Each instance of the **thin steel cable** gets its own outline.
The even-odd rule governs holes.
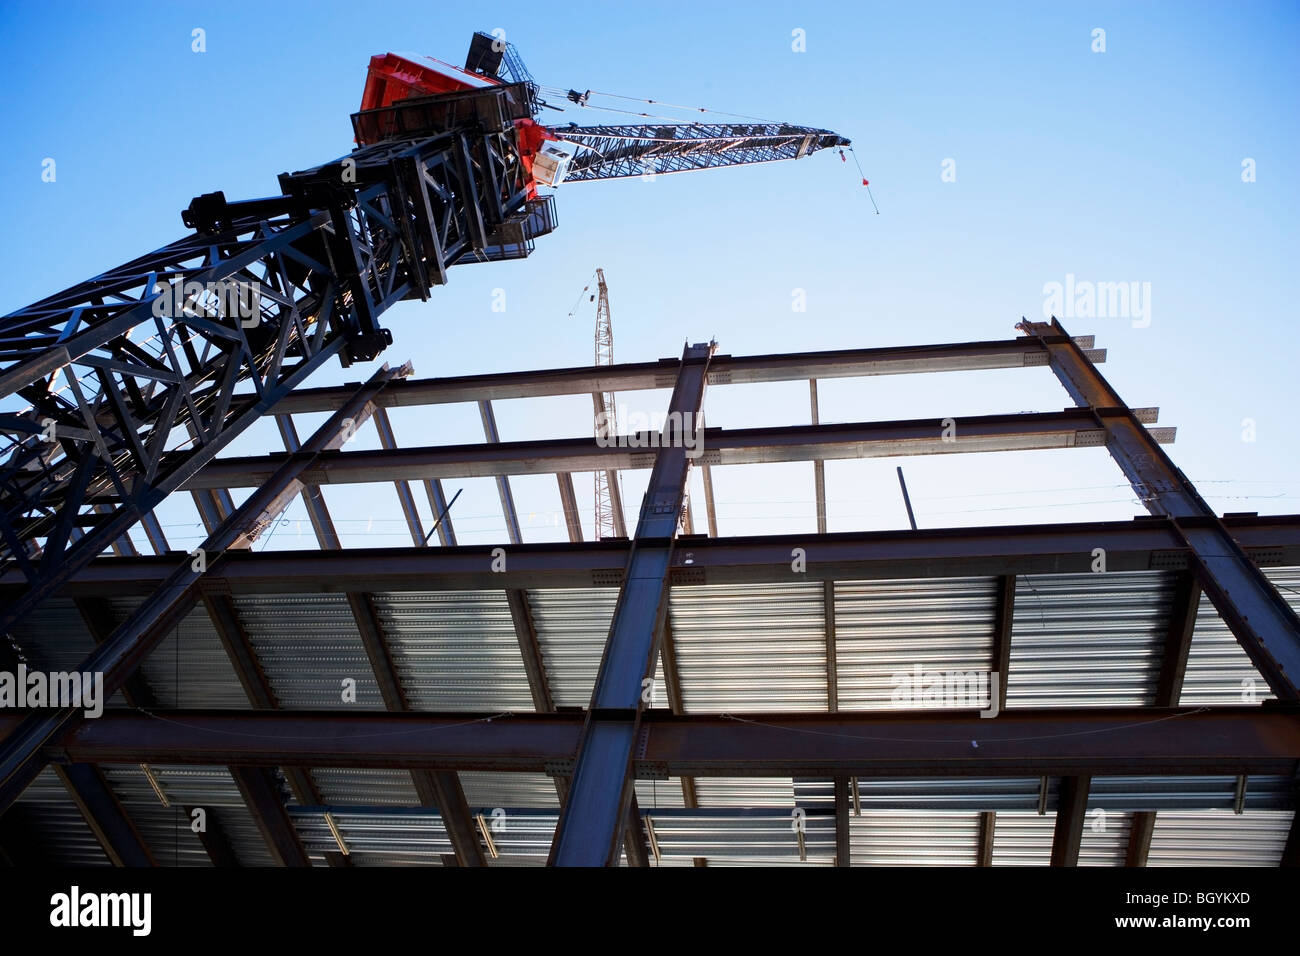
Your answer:
[[[848,739],[852,740],[905,743],[940,743],[971,744],[978,748],[978,742],[969,738],[951,738],[889,737],[812,730],[758,721],[728,713],[721,713],[719,718],[802,735]],[[990,743],[1011,743],[1055,740],[1120,732],[1195,715],[1199,713],[1209,712],[1211,708],[1203,706],[1180,713],[1108,727],[1066,733],[997,738]]]
[[[857,157],[855,150],[851,144],[848,148],[853,157],[856,166],[863,185],[867,191],[877,215],[881,214],[880,213],[870,189],[869,181],[866,176]],[[841,157],[843,157],[843,149],[841,146]]]
[[[723,116],[729,116],[764,123],[773,123],[778,121],[747,115],[701,107],[688,106],[651,99],[627,96],[608,92],[589,90],[588,95],[602,96],[634,102],[639,102],[663,107]]]

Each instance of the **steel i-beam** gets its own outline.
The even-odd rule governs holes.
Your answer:
[[[1191,551],[1198,582],[1279,699],[1300,700],[1300,619],[1242,548],[1183,473],[1173,463],[1056,319],[1048,323],[1022,323],[1020,327],[1047,348],[1052,369],[1078,406],[1090,408],[1106,432],[1107,447],[1150,513],[1172,518]],[[1181,524],[1179,519],[1202,519],[1193,526]]]
[[[1300,715],[1294,705],[1276,703],[1266,706],[1169,709],[1145,707],[1003,711],[995,720],[983,719],[978,711],[797,713],[677,716],[661,710],[647,710],[642,716],[633,763],[638,778],[663,780],[672,777],[954,777],[1294,775],[1300,758]],[[47,749],[53,758],[74,763],[238,764],[243,766],[377,768],[542,773],[576,759],[588,714],[430,712],[168,711],[153,715],[118,710],[84,722]],[[0,712],[0,736],[13,731],[23,718]]]
[[[629,803],[634,792],[630,774],[644,701],[644,680],[652,673],[664,616],[672,556],[692,457],[687,454],[686,429],[697,429],[713,343],[686,346],[670,403],[669,414],[644,498],[635,537],[577,753],[569,794],[560,816],[549,859],[551,866],[617,865]]]

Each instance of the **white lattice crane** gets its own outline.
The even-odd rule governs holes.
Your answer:
[[[621,501],[617,486],[618,474],[616,470],[597,470],[594,475],[595,533],[597,539],[625,535],[619,505]],[[594,365],[613,365],[613,343],[612,320],[609,306],[608,291],[603,269],[596,269],[597,290],[597,309],[594,345]],[[598,439],[614,436],[617,432],[615,396],[612,392],[593,392],[595,434]]]

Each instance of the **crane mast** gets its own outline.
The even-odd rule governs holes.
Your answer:
[[[624,535],[620,499],[616,487],[618,479],[618,471],[597,469],[594,474],[595,528],[597,540]],[[613,334],[607,286],[603,270],[599,267],[596,271],[597,283],[597,312],[595,332],[594,365],[599,366],[613,366]],[[595,409],[595,435],[599,441],[617,434],[616,397],[611,391],[593,394]],[[616,500],[620,506],[616,511]]]
[[[231,202],[220,191],[197,196],[181,216],[191,234],[0,319],[0,573],[17,568],[27,581],[27,590],[0,610],[0,633],[8,632],[90,560],[113,547],[129,552],[129,531],[139,522],[159,551],[167,546],[151,511],[326,362],[336,358],[345,365],[373,360],[393,341],[380,316],[400,300],[426,299],[452,266],[525,257],[556,224],[553,195],[540,195],[537,187],[579,181],[788,159],[849,142],[830,131],[778,124],[547,128],[538,122],[538,90],[512,46],[475,33],[464,68],[389,53],[372,59],[360,111],[351,117],[357,148],[329,163],[279,177],[278,195]],[[605,475],[606,512],[597,494],[597,527],[624,533],[615,477]],[[603,282],[606,358],[613,348]]]

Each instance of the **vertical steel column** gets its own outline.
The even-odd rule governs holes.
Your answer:
[[[285,808],[274,772],[271,768],[261,767],[231,766],[230,771],[244,801],[278,864],[287,867],[311,867],[310,858]]]
[[[835,581],[824,581],[823,586],[823,604],[826,665],[826,687],[828,712],[838,712],[838,695],[837,641],[834,591]]]
[[[455,542],[454,526],[449,510],[450,506],[444,494],[441,483],[438,479],[426,479],[424,483],[441,546],[452,546]]]
[[[985,811],[980,813],[979,832],[976,865],[980,867],[992,867],[992,860],[996,829],[996,811]]]
[[[995,702],[999,712],[1005,709],[1007,693],[1014,619],[1016,586],[1017,576],[1013,574],[999,576],[993,645],[992,668],[999,678],[996,686],[990,685],[990,692],[997,694]]]
[[[316,485],[304,485],[301,496],[317,539],[323,549],[340,549],[342,546],[320,487]],[[297,452],[302,448],[291,414],[276,415],[276,421],[286,448],[290,452]],[[376,416],[381,409],[377,406],[375,410]]]
[[[627,532],[617,470],[606,470],[604,486],[608,493],[609,505],[613,520],[615,536],[620,538],[627,537]],[[592,392],[595,421],[599,423],[607,423],[605,427],[611,432],[615,430],[610,425],[609,417],[615,413],[615,409],[607,408],[604,393]],[[593,540],[602,540],[601,522],[598,514],[596,524],[593,530]],[[600,497],[597,493],[598,505]]]
[[[992,670],[996,677],[996,683],[990,683],[991,704],[995,705],[999,713],[1006,709],[1006,704],[1013,630],[1017,575],[1005,574],[998,577],[992,656]],[[996,811],[985,811],[980,814],[977,866],[991,867],[997,823]]]
[[[836,776],[833,780],[833,788],[836,829],[836,844],[835,867],[851,867],[851,836],[849,806],[849,778]]]
[[[220,868],[238,868],[242,866],[227,832],[213,811],[206,813],[205,827],[197,835],[213,866]],[[185,819],[193,820],[195,807],[187,804],[183,809]]]
[[[426,547],[426,538],[410,482],[403,480],[394,481],[400,505],[415,547]],[[387,412],[381,407],[376,407],[372,416],[381,442],[381,447],[387,450],[396,450],[398,446]],[[435,512],[434,521],[439,516]]]
[[[670,622],[665,615],[660,643],[660,653],[670,709],[675,715],[683,715],[685,711],[675,642]],[[684,775],[680,777],[682,789],[684,807],[690,809],[698,808],[699,804],[695,778]],[[707,866],[707,860],[703,857],[694,857],[694,865],[698,867]]]
[[[495,479],[497,486],[510,543],[515,544],[522,543],[521,529],[508,477],[504,475],[497,475]],[[490,443],[500,443],[500,439],[493,409],[490,401],[485,400],[478,403],[486,440]]]
[[[625,817],[625,836],[624,843],[629,867],[649,867],[651,854],[648,843],[646,830],[634,792],[629,802]]]
[[[643,706],[643,680],[652,673],[667,602],[669,572],[690,466],[682,429],[696,427],[707,380],[708,365],[715,346],[709,342],[685,347],[665,426],[643,503],[625,574],[576,757],[572,784],[560,817],[548,862],[556,866],[617,865],[627,810],[633,791],[630,772]]]
[[[110,860],[116,866],[150,867],[157,865],[154,857],[101,771],[98,767],[85,764],[56,765],[55,771]]]
[[[1054,867],[1077,867],[1091,779],[1089,776],[1065,776],[1061,778],[1050,863]]]
[[[708,465],[701,465],[701,472],[705,493],[705,501],[708,530],[708,536],[715,538],[719,537],[714,498],[714,492],[710,469]]]
[[[1285,868],[1300,868],[1300,809],[1296,809],[1294,815],[1279,865]]]
[[[557,479],[561,500],[563,513],[570,542],[581,542],[583,537],[572,475],[566,472],[557,473]]]
[[[814,480],[815,490],[817,531],[819,535],[827,534],[827,515],[825,491],[825,476],[824,459],[814,459]],[[809,382],[810,390],[811,425],[820,425],[817,380],[812,378]]]
[[[1156,811],[1136,811],[1132,815],[1124,865],[1131,868],[1147,866],[1150,847],[1156,816]]]
[[[458,773],[451,771],[415,771],[414,775],[418,789],[423,790],[432,787],[432,796],[454,849],[458,867],[486,866],[486,861]]]
[[[1201,588],[1192,572],[1180,572],[1177,578],[1172,598],[1170,619],[1167,631],[1154,702],[1155,707],[1177,707],[1180,698],[1200,603]]]
[[[73,598],[74,605],[96,644],[102,644],[112,634],[114,617],[109,599],[102,597]],[[125,698],[129,706],[150,709],[156,708],[158,703],[151,689],[147,684],[142,673],[138,671],[128,677],[122,689]]]
[[[539,712],[554,712],[555,706],[548,679],[545,664],[526,592],[521,589],[507,589],[505,592],[523,663],[535,709]]]
[[[1151,514],[1170,517],[1193,554],[1194,571],[1204,591],[1276,695],[1283,700],[1300,700],[1300,619],[1227,530],[1220,519],[1132,413],[1055,318],[1049,323],[1021,323],[1020,328],[1038,339],[1048,353],[1052,369],[1078,405],[1092,408],[1108,434],[1106,446]]]
[[[455,851],[456,866],[483,866],[485,861],[457,773],[411,770],[412,781],[422,804],[437,807]],[[409,707],[386,637],[371,595],[364,592],[346,591],[346,599],[387,710],[397,712],[407,711]],[[302,491],[321,550],[340,550],[341,545],[318,485],[305,485]],[[408,482],[396,482],[410,531],[417,539],[417,547],[427,546]],[[396,448],[397,444],[390,421],[382,407],[375,405],[370,416],[375,423],[383,448]],[[289,451],[298,451],[299,445],[291,414],[277,417],[282,436]],[[353,420],[353,429],[361,422]]]

